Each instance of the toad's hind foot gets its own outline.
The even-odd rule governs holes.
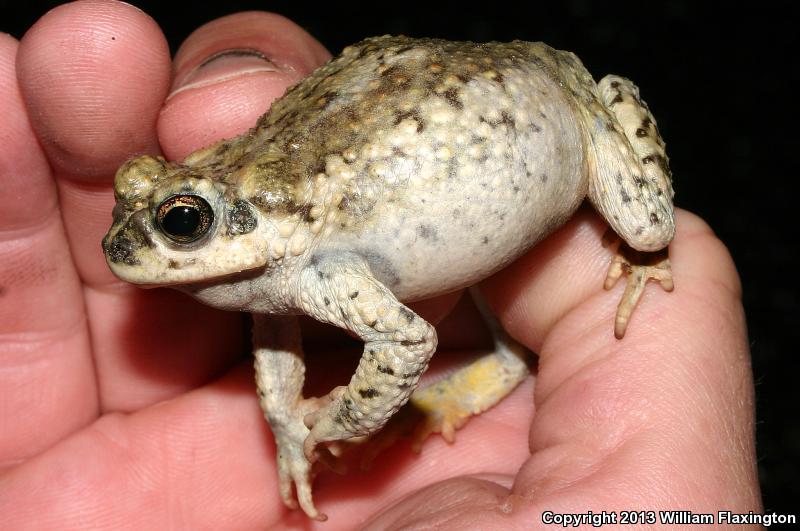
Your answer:
[[[369,469],[380,453],[392,446],[401,438],[410,435],[413,452],[419,453],[428,436],[439,433],[447,443],[455,443],[455,432],[466,424],[472,416],[479,415],[501,401],[506,396],[526,377],[529,371],[524,360],[526,353],[520,350],[519,355],[507,351],[488,354],[461,368],[447,378],[415,391],[407,405],[398,412],[381,431],[370,438],[361,460],[361,469]]]
[[[614,333],[616,338],[621,339],[624,335],[631,316],[644,290],[646,283],[650,280],[657,280],[665,291],[672,291],[674,286],[668,253],[666,248],[656,252],[641,252],[633,249],[621,241],[619,247],[610,265],[604,285],[604,289],[611,289],[623,274],[627,274],[627,284],[616,313]]]

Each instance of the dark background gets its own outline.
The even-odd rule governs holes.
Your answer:
[[[656,2],[597,1],[580,0],[514,3],[490,1],[471,8],[466,2],[373,1],[368,3],[338,2],[235,1],[210,3],[132,1],[161,24],[173,51],[196,26],[222,15],[248,9],[271,10],[285,15],[308,30],[333,52],[364,37],[389,33],[473,40],[542,40],[555,47],[574,51],[597,78],[610,72],[633,78],[654,113],[666,142],[674,175],[677,204],[704,217],[730,249],[742,276],[756,384],[759,470],[766,511],[800,513],[799,463],[800,451],[800,384],[797,380],[800,331],[797,234],[800,139],[797,129],[797,27],[800,20],[791,2],[759,2],[753,5],[683,0]],[[38,17],[61,2],[0,0],[0,29],[19,38]]]

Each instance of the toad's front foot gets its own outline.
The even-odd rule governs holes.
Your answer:
[[[304,415],[302,413],[285,422],[270,422],[277,446],[277,465],[279,477],[279,489],[281,497],[286,506],[295,510],[299,504],[302,509],[310,518],[320,521],[325,521],[328,517],[317,510],[313,502],[312,491],[313,472],[312,467],[314,460],[307,459],[304,453],[304,442],[308,438],[309,430],[303,423],[302,419]],[[318,406],[318,399],[302,400],[305,407],[300,407],[301,412]]]
[[[624,336],[630,317],[640,298],[648,281],[652,279],[659,281],[663,289],[669,292],[673,290],[674,286],[668,253],[666,248],[656,252],[641,252],[633,249],[621,241],[620,245],[610,265],[604,285],[604,289],[611,289],[616,283],[623,273],[627,274],[627,285],[619,304],[616,315],[614,332],[616,338],[620,339]]]

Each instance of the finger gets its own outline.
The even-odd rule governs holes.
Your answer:
[[[179,529],[263,528],[265,522],[282,511],[274,474],[271,445],[252,393],[252,374],[249,369],[240,371],[217,383],[130,415],[107,415],[89,427],[4,475],[0,480],[0,505],[5,527],[17,529],[82,528],[98,529],[159,528],[166,522]]]
[[[176,394],[201,383],[218,374],[236,356],[242,328],[236,315],[222,315],[199,305],[187,306],[187,298],[174,293],[144,292],[119,284],[108,271],[99,243],[111,220],[112,196],[110,182],[118,165],[133,153],[157,152],[156,121],[170,84],[170,60],[166,43],[157,25],[140,10],[120,2],[82,2],[63,5],[46,14],[26,35],[19,51],[19,82],[37,135],[55,174],[72,257],[85,284],[84,292],[102,408],[106,410],[130,410]],[[53,89],[54,80],[58,80],[58,90]]]
[[[507,521],[503,522],[497,515],[506,504],[509,489],[499,483],[505,478],[462,476],[434,483],[410,494],[401,500],[376,515],[360,528],[365,531],[411,528],[419,526],[436,529],[512,529]],[[530,529],[535,528],[529,524]]]
[[[8,35],[0,34],[0,115],[4,116],[0,130],[0,293],[0,434],[0,464],[6,464],[35,454],[94,419],[97,413],[97,399],[80,283],[64,238],[56,191],[45,156],[34,136],[17,83],[15,64],[18,43]]]
[[[601,245],[601,237],[605,230],[604,224],[589,207],[579,210],[567,224],[498,274],[486,280],[481,285],[486,297],[501,318],[503,325],[511,335],[524,343],[535,352],[539,352],[545,338],[564,315],[593,295],[605,294],[609,303],[618,296],[612,292],[603,292],[602,287],[611,254],[609,250]]]
[[[195,150],[209,145],[221,139],[235,136],[252,127],[274,100],[283,94],[287,87],[299,81],[330,57],[328,53],[316,40],[294,23],[278,15],[262,12],[243,12],[221,18],[201,27],[190,35],[177,52],[174,63],[175,75],[171,92],[160,114],[158,128],[161,145],[168,159],[179,160]]]
[[[635,502],[653,509],[679,506],[702,512],[721,506],[757,511],[760,507],[754,460],[752,382],[738,276],[725,248],[702,221],[688,213],[679,212],[676,239],[670,247],[676,290],[667,294],[655,283],[646,292],[622,341],[612,335],[614,308],[623,285],[608,293],[600,290],[605,264],[597,263],[596,252],[580,240],[581,230],[573,230],[563,249],[567,257],[589,265],[585,275],[576,275],[563,289],[566,302],[535,298],[552,290],[546,281],[562,273],[551,269],[565,266],[560,257],[542,266],[541,273],[526,280],[507,276],[529,298],[512,300],[505,315],[516,336],[526,343],[541,342],[536,395],[537,413],[531,431],[532,456],[521,471],[514,488],[521,518],[536,516],[545,507],[556,510],[580,503],[590,509]],[[519,323],[519,315],[530,315],[535,306],[544,316],[537,322],[543,329],[526,331]],[[583,293],[588,293],[583,304],[571,303]],[[555,315],[564,316],[547,330]]]

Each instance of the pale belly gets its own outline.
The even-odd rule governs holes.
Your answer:
[[[477,161],[466,152],[470,147],[449,146],[454,154],[449,167],[430,157],[403,161],[410,174],[398,179],[405,188],[393,189],[372,206],[369,220],[339,231],[319,246],[319,252],[356,252],[366,259],[377,279],[389,287],[399,299],[407,301],[419,300],[474,284],[507,265],[568,219],[586,196],[587,181],[581,132],[570,113],[551,112],[546,119],[539,117],[534,128],[521,131],[498,125],[491,129],[489,156]],[[448,175],[431,178],[438,168]]]

